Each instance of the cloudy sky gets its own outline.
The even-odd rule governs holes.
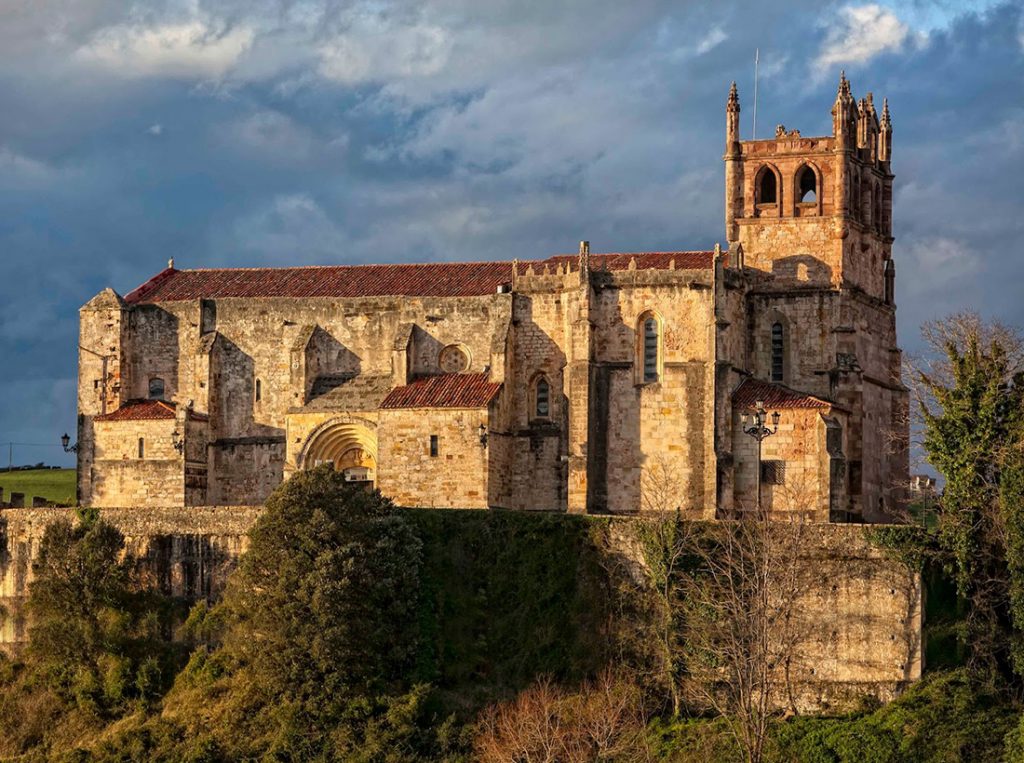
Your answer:
[[[179,267],[277,265],[540,257],[574,250],[578,239],[590,239],[594,251],[709,248],[722,239],[724,107],[729,82],[737,80],[744,108],[744,137],[750,137],[754,49],[760,47],[759,131],[764,137],[778,122],[809,135],[828,133],[838,71],[845,66],[857,95],[888,96],[893,114],[897,283],[902,344],[913,351],[921,320],[969,306],[1024,327],[1024,19],[1019,2],[904,2],[870,3],[619,0],[196,0],[0,0],[0,442],[51,443],[64,431],[74,432],[77,309],[105,285],[124,294],[174,258]],[[69,463],[58,448],[15,446],[15,462]]]

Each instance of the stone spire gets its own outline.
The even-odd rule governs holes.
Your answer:
[[[833,134],[842,148],[852,148],[856,145],[857,105],[851,93],[850,83],[845,76],[845,71],[842,71],[835,101],[832,109],[833,123]]]
[[[740,106],[737,85],[733,80],[729,93],[726,110],[727,114],[727,132],[726,147],[727,153],[735,149],[734,144],[738,143],[740,139]]]
[[[869,155],[874,157],[875,153],[876,139],[878,131],[878,118],[873,102],[873,94],[869,93],[858,102],[857,127],[857,144],[859,148],[865,148],[869,150]]]
[[[879,133],[878,158],[881,161],[887,162],[891,160],[892,137],[892,129],[891,118],[887,98],[883,99],[883,109],[881,117]]]

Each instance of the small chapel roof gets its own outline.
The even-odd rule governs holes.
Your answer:
[[[383,296],[446,297],[480,296],[495,293],[499,285],[511,283],[514,266],[517,276],[525,276],[530,268],[536,273],[578,269],[579,257],[574,254],[553,256],[546,259],[484,262],[452,262],[317,266],[270,268],[231,268],[180,270],[168,267],[125,296],[125,303],[134,304],[224,298],[300,298],[321,297],[334,298]],[[686,270],[713,268],[714,251],[684,251],[589,254],[590,270],[620,271],[629,269]]]
[[[502,385],[498,382],[490,382],[487,373],[452,373],[418,378],[406,385],[397,387],[390,392],[379,405],[383,409],[410,408],[482,408],[487,406],[499,392]]]
[[[753,408],[758,401],[762,401],[766,409],[814,409],[843,408],[825,399],[795,390],[781,384],[748,378],[733,393],[733,403],[734,409],[742,409]]]
[[[176,403],[154,399],[128,400],[112,412],[96,416],[94,420],[107,422],[116,421],[129,421],[175,419]],[[206,415],[188,410],[188,417],[192,420],[203,421],[209,420]]]

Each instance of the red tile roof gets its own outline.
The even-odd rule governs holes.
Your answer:
[[[175,404],[157,400],[138,400],[127,402],[113,412],[94,417],[98,421],[119,421],[140,420],[175,419]]]
[[[132,400],[126,402],[115,411],[94,417],[96,421],[122,421],[145,420],[175,419],[176,403],[159,400]],[[201,421],[208,421],[209,417],[205,414],[189,411],[188,416],[190,420]]]
[[[840,407],[825,399],[797,391],[783,385],[752,379],[747,379],[735,390],[732,397],[734,409],[741,410],[752,409],[758,401],[762,401],[766,409],[807,409]]]
[[[475,373],[471,374],[445,374],[420,378],[413,381],[408,385],[397,387],[390,392],[379,405],[381,409],[411,408],[479,408],[486,407],[500,391],[501,383],[489,382],[487,374]]]
[[[147,303],[192,300],[203,298],[280,298],[394,296],[429,296],[446,297],[479,296],[495,293],[499,285],[511,282],[513,261],[403,264],[183,270],[167,268],[125,296],[127,303]],[[713,266],[714,252],[645,252],[590,255],[590,269],[626,270],[635,259],[636,269],[707,269]],[[544,260],[518,261],[518,274],[525,275],[531,266],[537,274],[560,267],[577,268],[578,255],[558,255]]]

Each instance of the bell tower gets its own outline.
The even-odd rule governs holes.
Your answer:
[[[835,434],[829,450],[830,510],[836,518],[860,517],[868,521],[886,521],[901,504],[909,467],[905,448],[907,393],[900,376],[901,354],[897,343],[894,300],[895,268],[892,259],[892,121],[887,102],[878,115],[872,94],[856,100],[843,73],[831,108],[832,134],[813,138],[779,124],[769,138],[742,140],[739,133],[740,102],[735,85],[731,86],[726,107],[725,186],[726,233],[730,250],[729,267],[740,276],[729,281],[744,294],[743,349],[732,364],[744,377],[777,384],[830,401],[836,406],[829,424]]]
[[[842,73],[832,111],[832,136],[806,137],[779,124],[771,138],[742,141],[739,134],[740,103],[735,84],[731,87],[726,108],[725,186],[726,235],[731,247],[742,245],[746,267],[772,277],[781,286],[807,286],[858,289],[875,298],[892,302],[891,283],[895,273],[891,261],[892,189],[891,156],[892,126],[887,101],[879,119],[871,93],[858,101],[854,99],[849,82]]]

